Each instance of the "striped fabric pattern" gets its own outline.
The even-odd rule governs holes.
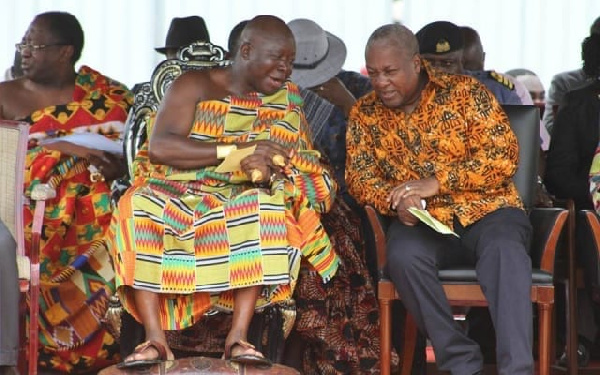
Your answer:
[[[256,188],[242,171],[222,173],[215,172],[214,166],[191,170],[181,170],[163,165],[151,165],[147,159],[147,145],[143,146],[135,161],[140,166],[133,187],[120,199],[118,209],[113,218],[110,239],[117,277],[117,287],[125,308],[134,316],[139,318],[132,299],[131,287],[159,293],[161,304],[161,322],[164,329],[179,329],[191,326],[209,308],[228,310],[233,308],[232,289],[263,284],[264,290],[257,303],[257,307],[290,298],[297,279],[301,259],[305,258],[326,282],[336,273],[339,260],[320,221],[319,213],[328,210],[334,198],[335,185],[328,171],[321,166],[318,153],[311,150],[297,87],[289,82],[283,89],[270,96],[252,94],[245,97],[232,97],[199,103],[189,137],[200,142],[248,142],[261,139],[270,139],[296,151],[285,171],[286,178],[274,182],[270,189]]]

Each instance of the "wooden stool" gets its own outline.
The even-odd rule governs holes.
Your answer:
[[[219,374],[223,375],[236,374],[245,374],[249,375],[256,374],[287,375],[300,375],[298,371],[292,368],[278,364],[274,364],[269,367],[248,366],[235,363],[228,360],[206,357],[188,357],[166,362],[149,367],[136,369],[119,369],[114,365],[100,371],[98,375],[127,375],[142,374],[146,375],[159,374]]]

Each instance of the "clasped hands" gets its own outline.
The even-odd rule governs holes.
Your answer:
[[[269,140],[259,140],[261,141],[250,142],[248,146],[256,145],[255,151],[250,155],[240,161],[241,168],[251,181],[258,185],[263,185],[270,184],[275,180],[284,176],[283,171],[283,167],[289,163],[290,152],[280,144]]]
[[[392,210],[396,211],[399,220],[404,224],[410,226],[416,225],[420,220],[409,212],[407,208],[414,207],[422,210],[421,199],[437,195],[439,191],[439,183],[434,176],[424,179],[416,180],[410,180],[393,188],[388,197],[387,202]]]

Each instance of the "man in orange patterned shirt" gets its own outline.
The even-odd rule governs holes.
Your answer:
[[[348,127],[346,178],[349,190],[362,204],[371,204],[384,215],[395,216],[387,234],[388,259],[390,275],[408,310],[415,318],[420,330],[428,335],[434,347],[438,368],[456,374],[465,375],[481,373],[483,366],[481,350],[454,321],[451,310],[437,276],[437,269],[475,263],[479,280],[486,295],[497,333],[498,374],[532,374],[532,308],[530,300],[531,264],[528,249],[531,227],[511,178],[517,169],[518,145],[505,114],[493,95],[476,80],[470,77],[436,72],[420,58],[418,42],[413,33],[403,26],[394,24],[380,27],[369,38],[365,52],[367,69],[374,91],[360,99],[351,110]],[[422,223],[407,210],[412,207],[421,209],[424,205],[435,218],[452,228],[460,237],[439,233]]]

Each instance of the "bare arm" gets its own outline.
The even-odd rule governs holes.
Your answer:
[[[183,74],[173,82],[162,101],[156,117],[156,122],[149,141],[149,151],[150,161],[155,164],[169,165],[177,168],[188,169],[219,164],[216,152],[217,143],[205,143],[189,139],[188,135],[193,124],[196,105],[203,97],[203,93],[213,85],[207,72],[189,72]]]

